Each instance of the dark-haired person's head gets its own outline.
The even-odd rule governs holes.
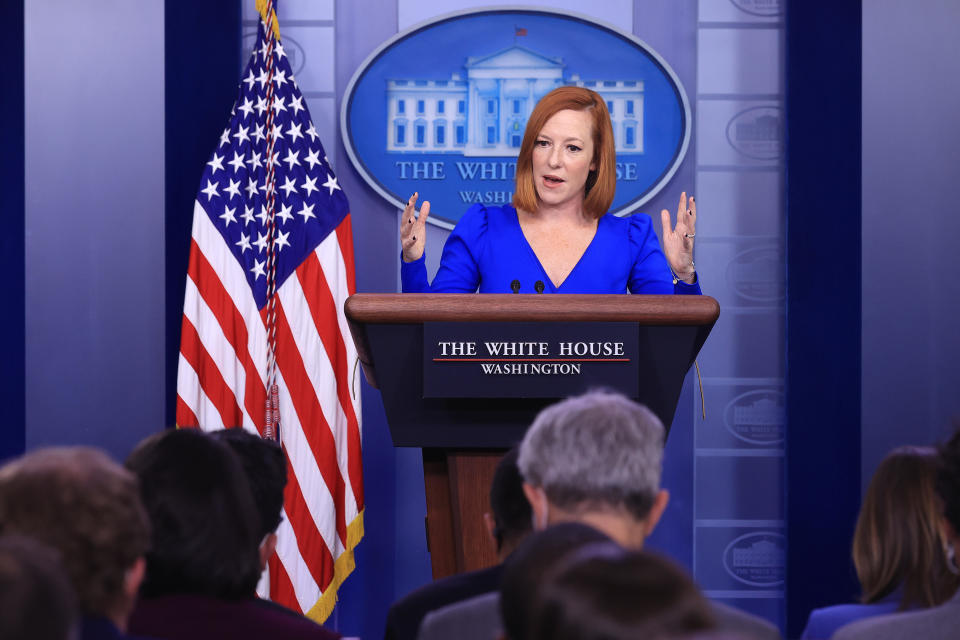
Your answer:
[[[938,465],[936,452],[933,448],[901,447],[887,455],[874,473],[862,504],[853,540],[853,558],[862,591],[862,603],[880,602],[896,591],[900,592],[900,609],[935,606],[947,600],[957,589],[960,579],[949,571],[943,552],[939,527],[939,506],[935,488]]]
[[[139,479],[142,498],[153,524],[152,548],[147,557],[147,571],[141,594],[145,597],[179,594],[199,594],[228,599],[252,597],[260,575],[258,547],[260,522],[246,475],[238,458],[227,445],[195,429],[171,429],[150,437],[140,443],[124,463]]]
[[[580,548],[592,543],[609,542],[609,537],[590,526],[575,522],[564,522],[527,536],[518,546],[506,563],[501,583],[499,604],[505,633],[510,640],[521,640],[527,637],[529,612],[534,596],[545,578],[561,561],[564,557]]]
[[[501,561],[508,556],[532,529],[532,511],[523,490],[523,480],[517,465],[519,449],[515,447],[504,455],[496,467],[491,484],[490,495],[491,514],[485,514],[487,525],[494,540]]]
[[[101,451],[86,447],[67,447],[37,450],[0,467],[0,533],[26,535],[55,550],[77,596],[80,609],[84,616],[107,619],[120,629],[125,629],[144,571],[144,555],[150,546],[150,524],[139,496],[136,478]]]
[[[625,547],[639,549],[658,522],[667,504],[668,494],[660,486],[664,438],[664,429],[658,418],[647,408],[618,393],[603,391],[592,391],[549,406],[539,413],[521,444],[518,464],[525,482],[524,489],[533,509],[535,526],[541,529],[556,522],[581,521],[599,528]]]
[[[935,489],[942,503],[942,516],[940,523],[945,541],[944,550],[947,562],[952,571],[960,573],[958,566],[958,558],[960,558],[960,423],[958,423],[952,437],[938,448],[939,466],[936,479]]]
[[[7,640],[68,640],[75,637],[77,625],[77,610],[74,592],[54,550],[30,538],[18,535],[5,535],[0,538],[0,638]]]
[[[593,168],[588,174],[585,186],[584,212],[588,217],[598,218],[606,214],[613,200],[616,186],[616,161],[614,135],[606,102],[600,95],[589,89],[573,86],[563,86],[550,91],[538,101],[528,120],[518,155],[513,205],[518,209],[533,212],[539,208],[540,200],[534,180],[533,157],[538,137],[548,121],[559,112],[567,110],[585,112],[590,116],[593,153]]]
[[[585,546],[567,555],[546,577],[534,597],[529,616],[530,640],[630,640],[641,638],[654,640],[680,637],[686,634],[713,629],[714,623],[709,604],[685,572],[667,559],[643,551],[627,552],[610,541]]]
[[[240,428],[233,428],[210,432],[211,436],[227,444],[240,460],[249,483],[259,515],[260,563],[261,571],[265,567],[268,559],[275,550],[277,542],[276,531],[282,520],[282,512],[284,500],[284,491],[287,481],[287,468],[286,457],[280,444],[272,440],[268,440]]]

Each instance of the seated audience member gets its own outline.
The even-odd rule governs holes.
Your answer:
[[[389,640],[412,640],[416,638],[421,622],[430,612],[484,593],[494,592],[498,589],[504,561],[531,530],[531,510],[522,490],[522,482],[517,465],[518,450],[514,448],[503,457],[496,467],[490,489],[490,503],[492,513],[485,513],[486,524],[501,564],[485,569],[456,575],[441,579],[417,589],[392,605],[387,615],[385,637]]]
[[[0,530],[5,534],[15,533],[33,538],[55,550],[75,592],[81,613],[80,640],[122,638],[132,637],[124,634],[144,572],[144,556],[150,544],[150,528],[145,510],[140,500],[135,477],[99,450],[83,447],[40,449],[4,465],[0,472]]]
[[[931,448],[902,447],[893,451],[880,463],[867,490],[858,519],[853,541],[853,560],[861,587],[861,604],[839,605],[813,610],[801,638],[811,640],[828,640],[838,628],[857,620],[882,614],[940,605],[957,590],[959,577],[949,572],[941,546],[935,485],[937,466],[936,451]]]
[[[211,436],[227,444],[240,461],[251,488],[260,523],[257,534],[260,541],[259,550],[259,566],[261,573],[261,579],[257,591],[262,598],[269,597],[269,577],[264,571],[270,558],[276,550],[278,537],[276,532],[282,521],[282,514],[284,499],[284,491],[287,481],[287,468],[286,457],[280,444],[272,440],[268,440],[238,427],[210,432]]]
[[[659,487],[664,441],[664,429],[658,418],[648,409],[619,394],[608,392],[591,392],[553,405],[540,412],[521,443],[518,464],[525,482],[524,489],[533,509],[535,528],[541,529],[558,522],[579,521],[595,527],[627,549],[640,550],[666,508],[668,493]],[[714,602],[711,607],[720,631],[740,632],[760,638],[780,638],[779,631],[766,620]]]
[[[250,487],[238,458],[227,445],[193,428],[162,431],[140,443],[129,456],[125,465],[139,477],[142,500],[154,524],[152,548],[147,555],[146,576],[130,624],[131,630],[155,637],[187,640],[217,638],[245,639],[250,638],[303,639],[339,637],[307,619],[255,597],[254,592],[260,573],[260,521]]]
[[[530,640],[632,640],[638,638],[677,638],[685,635],[714,629],[711,607],[685,572],[668,560],[647,552],[624,550],[612,542],[591,544],[567,556],[546,578],[535,594],[529,614]]]
[[[833,637],[838,640],[944,640],[957,638],[960,632],[960,590],[948,600],[938,606],[916,611],[883,615],[861,620],[840,628]],[[956,550],[960,545],[960,428],[949,441],[939,449],[935,489],[942,505],[942,510],[935,522],[941,529],[944,542],[943,550],[948,568],[952,573],[958,573]]]
[[[74,593],[54,551],[48,547],[32,539],[17,535],[0,536],[0,638],[7,640],[70,640],[77,638],[78,620]]]
[[[437,610],[427,615],[422,622],[418,636],[418,640],[444,640],[450,638],[461,640],[488,640],[499,637],[505,630],[507,638],[525,638],[527,615],[533,596],[546,574],[566,555],[590,543],[610,541],[606,535],[589,526],[574,522],[566,522],[527,536],[505,562],[499,591],[481,595]]]

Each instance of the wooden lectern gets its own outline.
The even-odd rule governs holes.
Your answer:
[[[367,381],[381,393],[394,445],[422,447],[427,507],[427,538],[434,578],[493,565],[497,560],[485,530],[482,514],[489,510],[488,493],[494,467],[505,450],[519,442],[539,410],[565,396],[600,386],[616,388],[648,406],[669,430],[686,374],[720,314],[717,300],[707,296],[455,294],[355,294],[346,300],[345,311]],[[481,336],[505,334],[516,345],[567,345],[558,352],[555,346],[540,346],[534,357],[499,357],[460,349],[451,354],[438,345],[464,344],[436,338],[445,335],[469,336],[473,332]],[[599,345],[628,344],[628,354],[622,355],[614,348],[578,351],[568,345]],[[561,376],[540,375],[545,367],[563,367]],[[579,334],[602,337],[589,342],[573,342]],[[504,362],[524,374],[504,374]]]

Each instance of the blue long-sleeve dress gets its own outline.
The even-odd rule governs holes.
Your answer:
[[[511,293],[514,281],[520,284],[519,293],[535,293],[538,282],[543,284],[543,293],[580,293],[701,294],[699,283],[687,284],[681,280],[674,284],[672,275],[649,216],[641,214],[623,218],[607,214],[599,219],[596,234],[577,264],[559,287],[551,281],[522,232],[516,211],[511,205],[493,206],[475,204],[466,212],[446,241],[437,274],[432,283],[428,282],[424,258],[408,263],[401,261],[402,292]]]

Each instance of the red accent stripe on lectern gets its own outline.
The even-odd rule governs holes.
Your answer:
[[[569,359],[565,358],[545,359],[537,359],[533,358],[527,359],[520,358],[510,359],[484,358],[434,358],[433,362],[531,362],[559,362],[563,363],[586,362],[629,362],[630,358],[612,359],[603,359],[599,358],[593,359]]]

